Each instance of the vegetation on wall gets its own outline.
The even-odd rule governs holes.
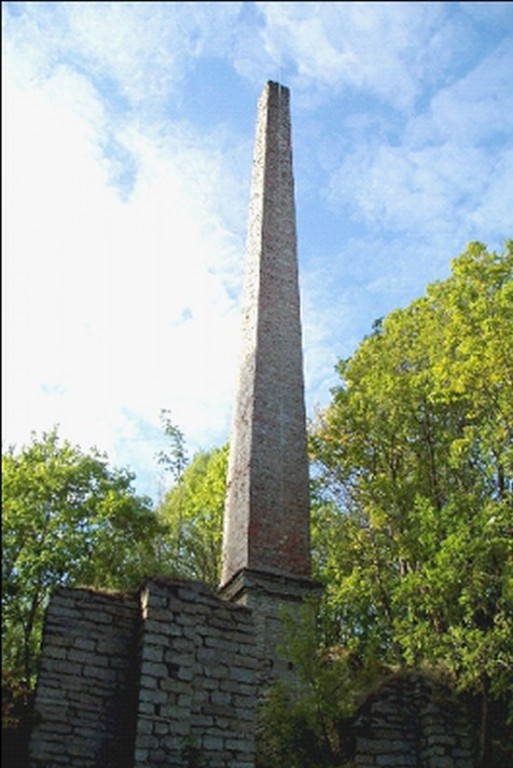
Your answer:
[[[347,765],[353,754],[354,736],[351,724],[355,710],[383,672],[377,659],[367,659],[365,666],[352,654],[340,647],[328,645],[319,615],[319,604],[314,600],[304,605],[299,616],[283,615],[287,638],[286,646],[283,650],[288,660],[293,660],[297,681],[295,686],[282,683],[275,684],[257,710],[257,747],[256,768],[336,768]]]

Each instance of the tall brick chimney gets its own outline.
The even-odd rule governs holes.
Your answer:
[[[252,176],[243,303],[241,360],[231,442],[224,524],[221,594],[255,609],[255,597],[259,596],[257,614],[265,601],[261,622],[265,625],[265,614],[278,612],[275,600],[296,603],[313,587],[310,576],[309,489],[297,253],[297,247],[291,138],[289,89],[275,82],[267,82],[259,100]]]
[[[225,517],[222,584],[226,584],[243,568],[308,578],[310,571],[309,548],[309,499],[303,373],[290,119],[289,89],[268,81],[259,100],[249,217],[242,329],[242,354],[231,444]]]

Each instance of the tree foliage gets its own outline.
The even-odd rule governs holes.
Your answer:
[[[381,672],[373,659],[367,659],[364,667],[356,657],[344,649],[328,646],[319,618],[317,601],[309,601],[303,605],[299,615],[282,614],[286,638],[286,658],[293,662],[296,676],[296,684],[276,683],[260,703],[257,712],[256,768],[340,768],[347,765],[352,755],[354,747],[351,722],[355,709]]]
[[[175,571],[177,575],[203,581],[215,588],[219,584],[221,564],[222,524],[226,482],[228,451],[228,446],[207,452],[197,453],[190,464],[182,473],[174,487],[169,491],[158,509],[159,518],[167,530],[161,555]]]
[[[159,464],[163,467],[165,472],[170,473],[175,484],[179,480],[189,461],[188,458],[184,434],[176,424],[171,420],[171,411],[168,409],[161,409],[160,416],[161,423],[164,434],[169,441],[169,445],[168,449],[159,451],[156,458]]]
[[[427,287],[425,296],[379,321],[351,358],[339,362],[340,385],[333,391],[332,401],[311,426],[310,444],[313,463],[312,528],[314,576],[325,583],[325,595],[316,627],[322,626],[322,640],[308,623],[292,635],[291,650],[303,683],[300,697],[278,688],[269,699],[262,722],[267,734],[258,757],[262,768],[343,764],[347,751],[340,725],[377,669],[427,665],[445,670],[471,702],[478,704],[482,767],[500,766],[512,759],[513,685],[513,242],[507,243],[504,253],[492,253],[476,242],[453,262],[450,277]],[[28,686],[33,681],[44,606],[53,587],[59,584],[133,588],[147,572],[171,573],[217,585],[220,577],[222,525],[229,448],[198,453],[189,464],[183,435],[164,410],[161,418],[171,449],[158,458],[175,482],[154,514],[149,500],[135,495],[130,472],[109,469],[104,457],[95,451],[85,454],[50,431],[18,452],[11,448],[2,458],[4,670]]]
[[[2,525],[3,529],[2,596],[3,625],[2,638],[4,673],[29,690],[33,684],[37,665],[44,610],[51,592],[57,585],[78,585],[107,588],[131,588],[136,586],[145,573],[155,569],[153,544],[159,527],[149,499],[136,495],[132,487],[133,477],[128,471],[109,469],[106,458],[95,450],[85,453],[65,440],[61,441],[55,429],[40,436],[33,435],[31,443],[20,450],[10,448],[2,457]]]
[[[334,390],[332,403],[318,417],[311,436],[311,450],[317,469],[314,538],[316,543],[318,576],[327,584],[327,611],[340,643],[363,658],[373,656],[389,663],[445,665],[454,675],[460,689],[477,694],[482,701],[482,755],[489,755],[491,733],[488,709],[494,702],[510,700],[513,687],[513,242],[499,255],[474,242],[453,264],[449,279],[429,285],[425,296],[404,309],[393,312],[365,339],[352,357],[339,363],[340,385]]]

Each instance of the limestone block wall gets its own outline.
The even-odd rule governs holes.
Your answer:
[[[298,683],[297,675],[293,664],[286,654],[286,648],[290,640],[289,633],[288,620],[297,621],[305,601],[320,597],[320,585],[309,579],[286,576],[248,569],[243,569],[238,575],[222,588],[221,595],[234,604],[247,607],[251,612],[255,629],[255,637],[257,657],[257,697],[262,696],[270,684],[278,680],[295,687]]]
[[[187,760],[197,754],[209,768],[252,768],[254,764],[254,730],[256,651],[251,613],[246,608],[229,604],[219,599],[205,586],[199,583],[151,580],[142,592],[143,623],[140,644],[141,657],[134,767],[188,766]]]
[[[58,589],[47,610],[41,666],[35,701],[35,724],[30,745],[30,768],[189,768],[202,765],[212,768],[254,768],[255,709],[260,695],[272,679],[294,681],[294,669],[275,647],[283,644],[282,609],[296,611],[315,586],[308,580],[284,578],[247,570],[225,588],[223,600],[201,583],[152,579],[134,594],[115,594],[82,589]],[[448,689],[416,671],[391,676],[362,706],[354,722],[354,766],[362,768],[473,768],[473,756],[466,715]]]
[[[134,685],[135,629],[139,616],[139,603],[137,595],[108,594],[84,589],[62,589],[55,591],[46,614],[42,660],[35,700],[35,722],[30,745],[30,765],[34,767],[55,768],[59,766],[72,766],[79,768],[102,765],[106,768],[129,764],[133,745]]]
[[[356,738],[355,765],[359,768],[472,768],[474,764],[472,747],[466,715],[450,691],[417,672],[393,676],[381,686],[380,690],[366,701],[355,722]]]
[[[200,583],[151,579],[138,592],[129,595],[96,592],[84,589],[58,589],[47,610],[41,665],[35,701],[35,725],[30,742],[30,768],[188,768],[202,763],[212,768],[254,768],[254,714],[256,703],[256,646],[251,612],[245,607],[225,603]]]

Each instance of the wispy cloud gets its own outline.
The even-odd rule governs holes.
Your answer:
[[[504,200],[513,199],[513,180],[508,180],[502,170],[508,167],[513,143],[513,90],[508,86],[513,70],[513,48],[502,46],[463,78],[436,93],[425,112],[405,122],[402,139],[385,142],[382,136],[366,135],[363,141],[356,144],[333,173],[331,183],[332,199],[339,198],[352,205],[354,211],[375,227],[396,230],[422,229],[427,234],[462,229],[470,238],[478,235],[476,211],[487,204],[486,199],[490,193],[493,197],[497,174],[502,178]],[[503,205],[495,210],[492,231],[500,230],[505,237],[511,224],[511,215]],[[483,236],[491,233],[482,230],[482,216],[479,225]]]
[[[447,77],[447,71],[455,59],[471,51],[472,39],[467,37],[471,27],[462,31],[463,20],[456,25],[447,10],[447,4],[435,3],[362,2],[322,3],[317,2],[289,3],[260,2],[256,4],[265,22],[259,33],[264,49],[275,66],[288,67],[292,70],[292,85],[299,93],[320,90],[326,97],[345,90],[364,91],[401,110],[409,109],[426,86],[435,86]]]
[[[235,22],[243,4],[236,2],[202,3],[132,2],[30,3],[8,3],[5,16],[9,45],[23,54],[24,74],[38,80],[48,76],[62,62],[79,72],[86,72],[97,88],[108,100],[111,107],[140,108],[150,106],[160,112],[185,78],[195,59],[201,56],[219,54],[231,45]]]
[[[116,445],[126,448],[129,437],[119,440],[119,432],[127,422],[122,413],[136,414],[150,426],[157,424],[160,407],[175,409],[192,445],[224,441],[229,421],[229,393],[233,385],[243,242],[241,233],[227,228],[218,192],[221,188],[227,205],[239,206],[241,180],[231,175],[227,159],[217,148],[173,123],[150,134],[125,121],[117,136],[139,169],[128,201],[111,182],[112,158],[103,156],[100,144],[105,115],[101,100],[87,79],[67,68],[57,68],[37,91],[18,88],[6,72],[4,84],[5,126],[5,176],[11,189],[4,213],[8,222],[4,232],[5,274],[4,322],[5,326],[4,360],[9,374],[4,393],[4,403],[24,402],[23,410],[5,407],[4,431],[12,439],[63,421],[82,444],[99,443],[115,455]],[[141,444],[137,448],[148,454],[148,447]]]
[[[496,248],[511,233],[513,93],[513,16],[511,3],[406,3],[386,2],[130,3],[4,3],[3,131],[4,167],[4,434],[9,441],[60,422],[73,440],[107,449],[115,462],[130,463],[145,473],[158,446],[158,410],[168,406],[193,447],[219,443],[228,437],[239,333],[239,303],[256,98],[265,79],[278,79],[291,86],[300,249],[308,407],[328,401],[336,358],[349,355],[375,318],[420,294],[428,281],[444,275],[450,260],[471,239],[483,239]]]

